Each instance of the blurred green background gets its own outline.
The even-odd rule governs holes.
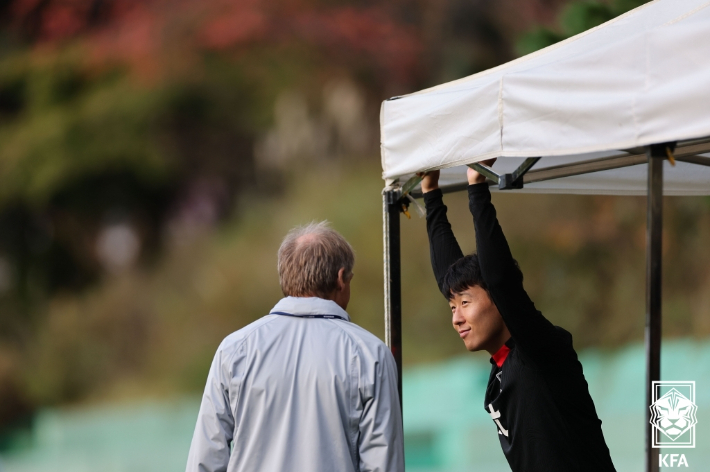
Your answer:
[[[633,0],[587,1],[543,0],[392,0],[388,2],[341,0],[7,0],[0,3],[0,470],[182,470],[212,354],[223,337],[264,315],[280,297],[275,254],[283,235],[294,225],[327,218],[357,250],[351,314],[355,322],[383,337],[381,190],[378,117],[380,100],[485,70],[593,27],[644,2]],[[643,357],[638,344],[643,339],[645,283],[645,198],[630,197],[496,195],[494,200],[514,252],[526,276],[526,287],[546,317],[571,331],[581,353],[615,461],[626,464],[642,463]],[[481,369],[488,369],[485,354],[467,354],[450,325],[448,307],[436,288],[430,271],[424,221],[415,216],[402,222],[404,308],[405,418],[409,467],[430,470],[505,470],[506,465],[482,405]],[[708,376],[696,359],[707,359],[710,331],[710,198],[671,198],[664,202],[664,339],[668,341],[663,378],[697,380],[699,395]],[[447,196],[452,221],[465,251],[476,249],[464,195]],[[621,404],[630,416],[633,433],[615,434]],[[630,404],[606,391],[628,392]]]

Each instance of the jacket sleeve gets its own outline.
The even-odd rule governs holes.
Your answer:
[[[234,427],[234,420],[229,401],[229,367],[223,362],[226,356],[220,347],[215,356],[210,369],[187,461],[186,472],[223,472],[227,470]]]
[[[397,382],[397,371],[394,358],[384,344],[380,350],[379,360],[374,367],[373,379],[364,379],[364,383],[368,386],[360,392],[364,400],[363,410],[360,419],[358,445],[360,461],[359,472],[404,472],[404,450],[402,421]]]
[[[426,211],[427,231],[429,240],[431,264],[439,290],[443,293],[443,284],[444,278],[450,266],[464,256],[454,235],[447,217],[447,208],[443,202],[443,192],[439,189],[425,193],[424,196]]]
[[[523,277],[514,260],[503,232],[498,222],[495,209],[491,201],[491,195],[487,184],[477,184],[468,186],[469,196],[469,207],[472,214],[475,228],[477,250],[482,276],[488,288],[489,292],[517,346],[526,357],[542,363],[560,358],[560,348],[566,349],[568,344],[553,325],[536,308],[523,287]]]

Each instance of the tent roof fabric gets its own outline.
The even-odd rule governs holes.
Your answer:
[[[710,137],[710,0],[655,0],[582,34],[495,68],[458,80],[383,102],[381,110],[381,144],[383,177],[390,180],[404,178],[416,172],[455,167],[495,157],[500,158],[493,170],[509,172],[522,162],[522,158],[542,156],[535,169],[593,158],[653,144]],[[646,190],[646,164],[529,184],[522,191],[557,193],[644,194]],[[710,195],[710,167],[680,162],[674,168],[666,167],[665,193],[680,195]],[[465,180],[465,166],[445,173],[451,181]]]

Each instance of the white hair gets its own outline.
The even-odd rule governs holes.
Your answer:
[[[326,297],[337,288],[338,273],[340,269],[344,269],[344,278],[350,279],[354,263],[354,253],[352,248],[341,234],[329,227],[328,221],[321,221],[294,228],[285,237],[278,251],[278,270],[281,289],[285,296],[317,296],[322,298]]]

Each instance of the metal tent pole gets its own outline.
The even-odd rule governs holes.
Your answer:
[[[398,389],[401,408],[402,402],[402,349],[401,326],[401,269],[400,246],[400,217],[401,205],[399,201],[401,194],[401,189],[387,190],[383,191],[383,220],[384,256],[385,341],[390,349],[396,362],[398,373]]]
[[[662,275],[662,219],[663,197],[663,168],[667,144],[651,145],[647,148],[648,166],[647,223],[647,235],[646,312],[645,341],[647,370],[646,381],[646,464],[645,471],[650,472],[659,472],[659,463],[656,455],[660,450],[652,448],[652,438],[655,433],[650,421],[651,416],[650,407],[652,400],[652,382],[660,380],[661,327]]]

